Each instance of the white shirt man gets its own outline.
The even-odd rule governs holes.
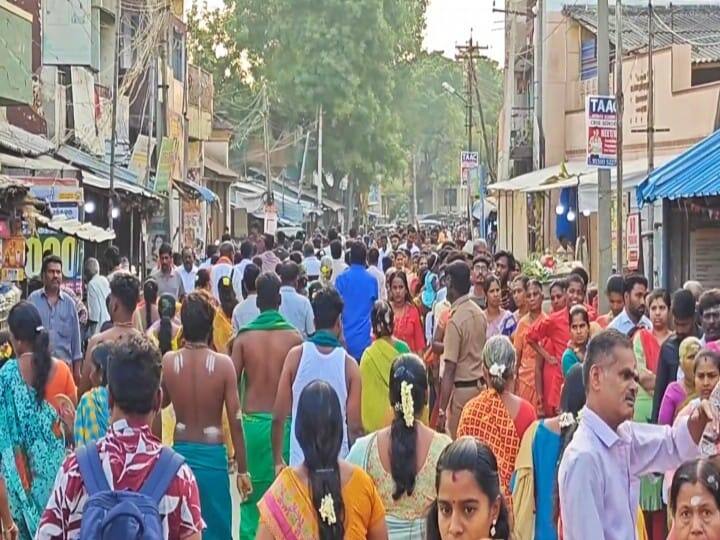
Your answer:
[[[110,294],[109,280],[97,272],[87,284],[88,319],[95,323],[91,330],[91,336],[99,332],[105,322],[110,321],[110,316],[107,309],[107,298]]]

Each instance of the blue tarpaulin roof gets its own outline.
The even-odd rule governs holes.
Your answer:
[[[659,198],[674,199],[720,195],[720,129],[664,165],[655,170],[637,186],[637,196],[638,204],[650,203]]]

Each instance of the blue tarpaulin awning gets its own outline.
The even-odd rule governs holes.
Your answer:
[[[181,192],[188,190],[194,193],[195,196],[208,203],[218,203],[219,201],[217,194],[210,189],[195,182],[189,180],[181,181],[174,180],[175,187],[179,188]]]
[[[713,196],[720,195],[720,129],[654,171],[638,185],[636,194],[639,206],[659,199],[673,199]]]

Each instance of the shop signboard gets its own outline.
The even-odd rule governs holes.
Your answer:
[[[274,235],[276,234],[278,222],[278,217],[277,208],[274,203],[271,205],[266,205],[264,212],[264,234]]]
[[[617,114],[615,96],[588,95],[586,100],[587,152],[587,166],[608,169],[616,166],[617,160]]]
[[[635,271],[639,270],[640,250],[640,233],[641,222],[639,213],[633,213],[627,216],[626,231],[627,263],[628,270]]]
[[[43,254],[49,252],[60,257],[62,261],[64,283],[78,293],[82,291],[82,279],[83,243],[75,238],[59,232],[40,227],[35,235],[28,237],[25,241],[27,248],[27,256],[24,262],[24,269],[28,278],[39,277],[42,264]],[[79,211],[83,198],[83,192],[75,178],[53,178],[33,177],[30,192],[34,196],[49,203],[53,217],[63,216],[69,219],[79,219]]]
[[[172,138],[164,137],[161,142],[157,167],[154,190],[159,193],[167,193],[168,191],[177,151],[177,141]]]
[[[21,281],[24,279],[25,253],[25,238],[21,236],[16,236],[2,240],[0,253],[2,262],[2,268],[1,277],[2,281]]]
[[[182,199],[183,230],[183,247],[190,247],[198,258],[204,257],[205,251],[202,216],[201,207],[199,202],[195,200],[188,200]]]
[[[479,163],[479,152],[469,152],[463,151],[461,153],[460,160],[461,186],[465,186],[472,182],[476,178],[478,177]]]

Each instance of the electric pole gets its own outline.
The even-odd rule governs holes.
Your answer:
[[[599,282],[603,287],[610,275],[612,268],[611,221],[611,180],[610,169],[601,167],[598,171],[598,227],[599,267]],[[608,0],[598,0],[597,66],[598,80],[598,93],[604,97],[610,94],[609,82],[609,15]],[[608,309],[608,302],[604,295],[600,297],[600,310],[605,313]]]
[[[120,44],[120,30],[122,23],[121,2],[117,3],[117,16],[115,25],[116,29],[115,36],[115,50],[113,68],[112,106],[111,131],[110,165],[109,186],[108,213],[108,229],[113,231],[114,227],[113,209],[115,194],[114,186],[116,149],[117,139],[116,129],[117,123],[117,113],[119,66]]]
[[[488,46],[480,46],[472,40],[472,33],[467,43],[468,44],[456,46],[457,51],[456,60],[464,60],[467,78],[466,81],[466,106],[468,145],[467,151],[472,153],[473,149],[472,133],[473,125],[473,99],[474,81],[473,77],[474,67],[474,62],[480,58],[479,51],[488,49]],[[472,178],[468,178],[466,187],[467,195],[468,237],[471,241],[473,237],[472,214]]]
[[[323,108],[321,103],[318,113],[318,157],[317,172],[318,176],[317,189],[317,224],[320,225],[320,214],[322,210],[322,192],[323,182],[322,178],[323,174]]]
[[[654,39],[653,16],[654,18],[652,0],[649,0],[648,5],[648,84],[647,137],[647,162],[648,166],[647,171],[648,176],[654,169],[654,76],[653,55]],[[647,264],[646,273],[649,278],[649,285],[652,289],[655,285],[655,274],[654,251],[655,247],[654,236],[655,229],[654,218],[654,202],[647,205],[647,257]]]
[[[273,195],[272,176],[270,168],[270,158],[269,135],[269,118],[268,120],[269,112],[269,104],[267,92],[267,86],[264,89],[264,111],[263,118],[264,122],[263,127],[265,163],[267,198],[266,203],[268,205],[272,205],[273,201]]]
[[[616,36],[615,70],[617,137],[616,207],[616,220],[617,224],[616,243],[616,271],[622,274],[623,266],[624,239],[623,234],[624,227],[623,218],[624,195],[623,190],[623,125],[624,103],[622,58],[623,60],[622,21],[622,0],[616,0],[615,14]]]

